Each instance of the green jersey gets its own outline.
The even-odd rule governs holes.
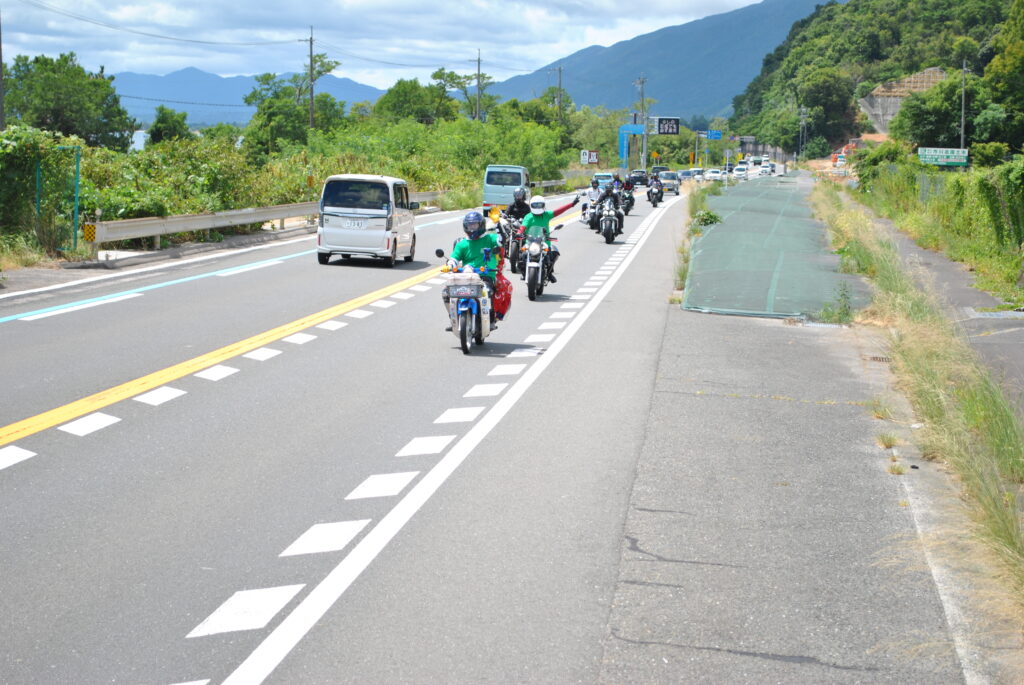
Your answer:
[[[488,232],[479,238],[460,240],[453,249],[451,257],[465,266],[479,267],[486,266],[488,271],[493,272],[497,270],[497,258],[500,241],[496,233]],[[485,264],[484,251],[487,247],[491,250],[489,258]]]

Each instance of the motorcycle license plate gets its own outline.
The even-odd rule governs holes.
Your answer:
[[[450,297],[462,298],[463,297],[480,297],[480,286],[472,285],[465,285],[461,286],[455,285],[457,286],[449,286],[449,293]]]

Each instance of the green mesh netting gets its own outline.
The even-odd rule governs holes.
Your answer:
[[[756,179],[731,186],[720,196],[708,196],[708,207],[722,218],[722,222],[705,228],[703,234],[693,244],[683,303],[684,309],[726,314],[778,317],[813,317],[828,303],[835,304],[844,281],[853,307],[863,307],[869,300],[868,290],[859,277],[838,273],[839,259],[828,246],[825,226],[813,218],[807,200],[814,182],[808,177],[787,176]]]

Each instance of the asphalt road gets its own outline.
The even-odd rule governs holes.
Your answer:
[[[537,302],[529,302],[519,281],[509,318],[472,357],[462,355],[446,325],[437,285],[430,282],[434,247],[448,248],[459,231],[458,216],[420,218],[418,260],[389,270],[369,261],[317,266],[309,239],[0,300],[0,326],[5,342],[0,424],[8,426],[79,401],[53,426],[31,421],[0,446],[0,508],[2,514],[0,595],[6,626],[0,673],[3,682],[221,682],[255,682],[272,672],[277,682],[423,681],[448,671],[447,661],[473,665],[482,680],[515,668],[544,668],[553,680],[595,666],[635,452],[607,448],[636,438],[646,414],[642,403],[625,403],[615,378],[652,376],[658,317],[644,316],[626,326],[596,315],[623,294],[663,303],[666,296],[612,283],[629,270],[652,210],[642,201],[623,238],[610,247],[572,218],[560,234],[559,281]],[[229,356],[198,375],[181,373],[181,364],[333,307],[328,328],[308,327],[299,337],[264,341],[254,358]],[[390,600],[398,595],[428,597],[454,593],[440,608],[473,608],[478,624],[458,622],[444,649],[425,637],[445,619]],[[558,375],[597,379],[596,407],[566,407],[546,378]],[[561,606],[494,605],[511,583],[542,582]],[[519,658],[539,642],[556,645],[563,625],[591,635],[542,665]],[[509,543],[545,536],[552,525],[570,553],[552,567],[550,538],[523,558],[508,553]],[[507,635],[528,609],[558,632],[523,631],[520,644]],[[418,647],[408,664],[395,664],[382,635]],[[465,655],[458,631],[489,635],[477,655]],[[482,565],[460,566],[459,556],[481,548],[494,556]],[[111,388],[148,377],[150,383],[103,396]],[[404,282],[392,297],[363,297]],[[421,568],[418,559],[440,554],[440,565]],[[599,421],[572,422],[579,412],[594,413]],[[630,349],[637,340],[648,341],[647,355]],[[551,413],[570,413],[562,426]]]
[[[388,270],[370,262],[318,266],[309,239],[0,299],[3,392],[0,398],[0,640],[0,683],[389,683],[964,682],[953,649],[919,655],[919,642],[951,644],[941,601],[919,548],[910,542],[897,570],[877,564],[895,540],[917,535],[863,407],[881,380],[864,381],[857,345],[808,329],[687,313],[668,306],[684,204],[673,199],[654,212],[642,198],[621,239],[609,246],[571,217],[560,236],[559,282],[533,303],[517,279],[511,313],[482,348],[465,357],[445,323],[432,253],[460,234],[456,215],[420,218],[418,261]]]

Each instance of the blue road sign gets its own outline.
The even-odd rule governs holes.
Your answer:
[[[708,130],[706,138],[709,140],[722,140],[722,130]]]

